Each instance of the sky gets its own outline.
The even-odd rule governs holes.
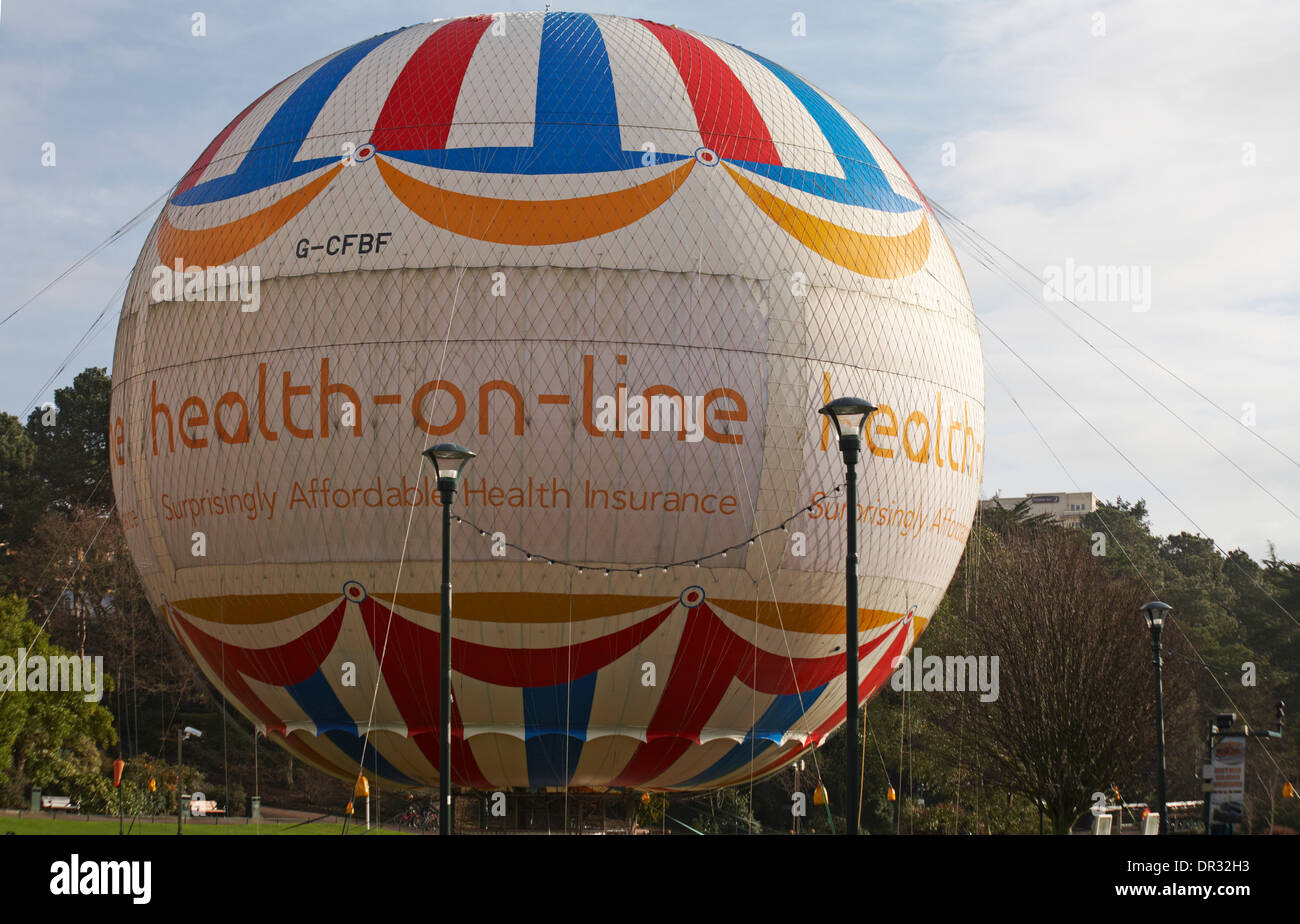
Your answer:
[[[1300,375],[1295,353],[1300,340],[1300,232],[1299,5],[1270,2],[923,2],[819,3],[754,1],[698,3],[610,0],[571,9],[650,18],[712,35],[762,54],[813,82],[863,119],[893,151],[925,194],[1008,255],[995,272],[957,235],[951,238],[970,284],[982,331],[987,381],[987,442],[983,496],[1091,490],[1103,498],[1147,499],[1155,532],[1209,534],[1224,548],[1300,560]],[[23,416],[88,365],[111,366],[119,294],[165,192],[232,117],[270,86],[312,61],[375,33],[440,17],[492,11],[453,4],[370,0],[362,4],[220,0],[0,0],[0,318],[9,314],[144,210],[148,220],[81,264],[0,327],[0,409]],[[1044,299],[1044,279],[1073,296],[1079,307]],[[1090,274],[1109,282],[1087,289]]]

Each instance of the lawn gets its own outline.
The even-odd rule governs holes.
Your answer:
[[[84,816],[61,817],[0,815],[0,834],[35,835],[108,835],[117,836],[119,831],[118,820],[85,820]],[[244,822],[240,820],[221,821],[218,825],[209,820],[187,819],[184,828],[185,835],[328,835],[337,836],[340,832],[340,824],[336,822],[321,822],[302,824]],[[125,819],[123,830],[130,829],[130,835],[176,835],[176,820],[159,817],[151,822],[148,818],[136,820],[133,827],[131,818]],[[376,828],[369,831],[368,836],[408,833]],[[349,834],[367,835],[363,823],[349,827]]]

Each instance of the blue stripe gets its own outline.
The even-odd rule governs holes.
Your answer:
[[[556,12],[544,15],[538,73],[534,144],[541,157],[551,161],[554,173],[575,172],[574,166],[610,158],[621,151],[619,120],[611,69],[603,37],[593,17],[584,13]]]
[[[356,725],[350,714],[339,700],[322,671],[318,669],[311,677],[299,683],[284,688],[309,718],[317,727],[318,735],[327,731],[342,731],[353,736],[357,735]]]
[[[688,780],[678,785],[685,788],[710,784],[742,768],[751,761],[773,749],[794,723],[799,718],[813,705],[826,688],[825,684],[816,688],[800,693],[777,696],[743,740],[707,769]],[[755,740],[761,740],[761,744],[754,745]]]
[[[919,203],[895,193],[878,163],[858,134],[826,99],[802,79],[766,58],[744,49],[740,49],[765,67],[787,86],[812,117],[830,145],[844,173],[844,178],[780,166],[746,161],[731,161],[739,166],[787,186],[839,203],[894,213],[907,213],[921,208]]]
[[[592,173],[628,170],[690,159],[692,154],[670,154],[656,151],[653,164],[644,163],[645,152],[639,150],[617,151],[592,151],[584,158],[571,157],[572,151],[549,152],[536,148],[508,147],[479,147],[424,150],[382,151],[386,156],[430,167],[484,173],[526,175]]]
[[[533,145],[526,147],[486,147],[425,150],[383,151],[388,156],[431,167],[475,172],[532,175],[590,173],[628,170],[687,159],[694,154],[656,154],[651,164],[645,163],[643,150],[623,150],[617,104],[607,50],[598,25],[588,13],[552,12],[544,17],[539,59]]]
[[[197,185],[174,199],[174,204],[185,206],[203,204],[230,198],[303,176],[324,166],[341,162],[343,151],[336,156],[295,161],[296,156],[325,103],[360,60],[381,43],[407,27],[362,41],[343,51],[325,63],[299,86],[281,106],[263,129],[235,173]]]
[[[339,700],[322,671],[318,669],[311,677],[299,683],[284,688],[316,726],[317,734],[325,737],[347,755],[358,762],[362,759],[363,741],[358,735],[355,722]],[[400,771],[381,755],[373,743],[368,747],[373,753],[367,755],[367,763],[378,771],[385,778],[408,785],[419,785]]]
[[[571,683],[544,687],[526,687],[522,689],[524,713],[527,768],[530,787],[566,785],[571,779],[582,752],[592,705],[597,674],[594,672]]]
[[[413,787],[420,787],[420,783],[404,774],[381,755],[373,742],[365,747],[367,764],[372,768],[378,767],[377,772],[385,779]],[[363,739],[354,735],[349,735],[341,731],[330,731],[324,736],[354,761],[361,762],[363,749]]]

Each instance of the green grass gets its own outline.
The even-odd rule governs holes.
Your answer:
[[[0,836],[11,832],[18,835],[60,835],[73,836],[96,835],[118,835],[119,828],[117,820],[84,820],[84,817],[12,816],[0,815]],[[300,825],[262,822],[260,826],[254,822],[244,823],[243,819],[224,821],[218,824],[198,819],[187,819],[184,828],[185,836],[224,835],[324,835],[337,836],[340,832],[340,824],[320,822]],[[133,826],[130,818],[125,819],[123,830],[130,828],[130,835],[175,835],[177,826],[174,816],[169,821],[160,817],[155,821],[137,819]],[[350,826],[348,834],[372,836],[405,833],[388,830],[374,829],[367,835],[363,822]]]

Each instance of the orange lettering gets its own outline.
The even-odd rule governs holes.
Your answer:
[[[186,432],[186,428],[207,426],[208,422],[208,411],[203,401],[198,396],[190,396],[183,402],[178,411],[177,416],[180,423],[178,430],[180,438],[183,444],[192,449],[203,448],[208,445],[207,438],[193,437]],[[198,413],[186,419],[187,408],[196,408]]]
[[[431,435],[444,435],[454,432],[463,422],[466,410],[466,402],[463,394],[453,383],[439,379],[427,382],[418,389],[412,400],[412,411],[415,422],[423,431]],[[422,411],[424,399],[433,393],[440,390],[448,393],[456,404],[456,411],[449,424],[436,426],[425,418]]]
[[[735,403],[736,407],[732,410],[718,409],[715,414],[716,420],[743,422],[747,420],[747,406],[742,396],[733,389],[723,387],[713,389],[705,394],[701,413],[702,419],[701,423],[706,435],[710,440],[722,444],[741,444],[744,437],[740,434],[725,434],[714,430],[709,420],[709,408],[716,399],[725,398]]]

